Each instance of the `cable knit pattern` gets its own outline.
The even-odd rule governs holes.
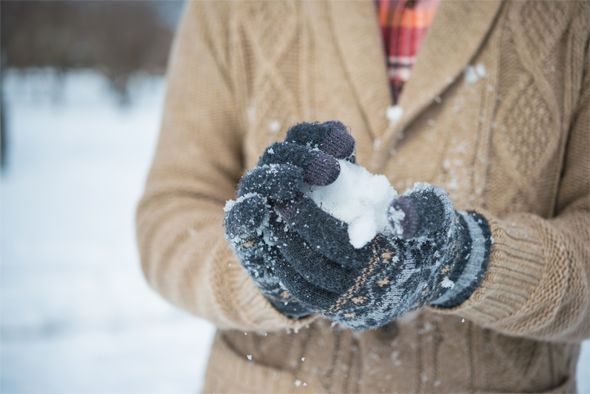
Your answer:
[[[574,392],[575,367],[580,340],[590,337],[590,107],[590,7],[587,1],[442,1],[398,103],[402,110],[399,120],[385,117],[390,101],[379,28],[373,1],[287,1],[189,1],[171,57],[161,136],[137,215],[137,231],[143,271],[150,285],[172,303],[215,324],[220,329],[213,346],[204,391],[215,392]],[[373,172],[386,174],[396,189],[402,191],[419,181],[445,187],[458,210],[473,210],[487,217],[494,240],[486,277],[468,300],[454,308],[427,308],[376,330],[359,333],[333,326],[321,317],[290,320],[271,307],[236,259],[223,237],[223,204],[234,196],[238,180],[271,142],[282,140],[288,126],[303,121],[325,121],[335,118],[348,125],[357,143],[356,161]]]

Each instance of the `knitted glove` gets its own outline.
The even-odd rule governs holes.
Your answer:
[[[456,212],[444,190],[425,184],[417,184],[413,189],[393,201],[389,211],[392,233],[388,235],[379,234],[365,247],[356,250],[348,241],[347,225],[320,209],[311,199],[298,195],[292,200],[278,201],[273,208],[280,216],[270,216],[269,221],[270,230],[265,242],[275,247],[283,258],[275,260],[273,269],[280,282],[305,307],[345,326],[357,329],[365,329],[383,326],[398,316],[427,304],[448,307],[459,304],[469,297],[484,275],[490,250],[491,238],[486,219],[473,212]],[[297,138],[298,143],[304,143],[305,138]]]
[[[237,193],[238,199],[226,204],[224,222],[226,237],[230,242],[240,262],[272,305],[281,312],[291,317],[301,317],[311,314],[312,310],[294,298],[284,286],[276,272],[276,268],[287,264],[277,246],[270,241],[269,222],[279,220],[274,210],[275,205],[293,202],[300,197],[300,191],[304,183],[315,185],[326,185],[332,183],[338,176],[340,168],[336,158],[348,158],[354,150],[354,141],[340,122],[327,122],[322,124],[312,124],[306,123],[296,126],[289,131],[285,142],[275,144],[266,149],[257,166],[246,174],[239,183]],[[306,141],[307,146],[297,143]]]

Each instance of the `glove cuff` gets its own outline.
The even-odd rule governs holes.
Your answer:
[[[473,211],[466,212],[458,211],[457,213],[460,224],[458,231],[460,231],[459,238],[463,240],[458,249],[458,255],[457,259],[453,265],[452,271],[445,277],[441,283],[441,287],[444,289],[440,295],[431,302],[432,305],[440,307],[448,308],[456,306],[467,300],[480,283],[484,276],[487,269],[491,245],[491,232],[487,221],[484,217]]]

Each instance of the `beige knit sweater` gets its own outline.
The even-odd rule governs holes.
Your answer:
[[[491,1],[443,1],[425,40],[399,104],[404,113],[398,121],[385,117],[390,101],[379,29],[372,1],[192,2],[185,12],[169,66],[168,89],[160,140],[137,216],[138,237],[143,269],[150,284],[171,302],[219,327],[207,371],[205,392],[562,392],[575,390],[575,369],[580,341],[590,336],[590,9],[588,2]],[[452,310],[426,309],[377,330],[355,333],[335,327],[319,317],[294,322],[276,312],[258,291],[224,241],[222,223],[224,201],[233,197],[237,181],[269,143],[281,139],[286,128],[299,121],[339,119],[349,126],[357,141],[358,161],[374,172],[386,174],[400,192],[418,180],[446,187],[458,208],[479,210],[490,220],[494,241],[488,271],[479,289],[463,304]]]

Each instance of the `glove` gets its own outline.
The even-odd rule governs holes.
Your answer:
[[[326,185],[332,183],[338,176],[340,168],[336,158],[349,158],[354,150],[354,141],[341,122],[328,122],[321,124],[306,123],[295,126],[288,132],[286,142],[277,143],[267,148],[256,167],[247,173],[239,182],[237,193],[237,200],[226,203],[224,224],[225,234],[241,264],[247,271],[262,292],[274,307],[289,317],[299,318],[310,314],[314,311],[298,300],[285,288],[276,272],[278,268],[287,264],[277,245],[272,242],[269,223],[280,220],[274,209],[277,204],[287,204],[299,199],[304,182],[311,185]]]
[[[360,249],[354,249],[348,240],[347,225],[322,210],[310,199],[299,193],[291,194],[295,198],[277,200],[272,209],[277,214],[269,216],[266,243],[273,246],[283,258],[273,260],[273,272],[291,296],[308,310],[318,313],[333,321],[354,329],[367,329],[382,326],[401,315],[428,304],[446,307],[457,305],[469,297],[484,275],[491,245],[490,231],[486,219],[474,212],[459,212],[454,209],[448,196],[442,189],[426,184],[417,184],[414,188],[392,202],[388,215],[392,229],[391,234],[379,234],[368,244]],[[287,138],[303,147],[315,147],[299,129],[292,129]],[[330,152],[318,146],[325,154]]]

